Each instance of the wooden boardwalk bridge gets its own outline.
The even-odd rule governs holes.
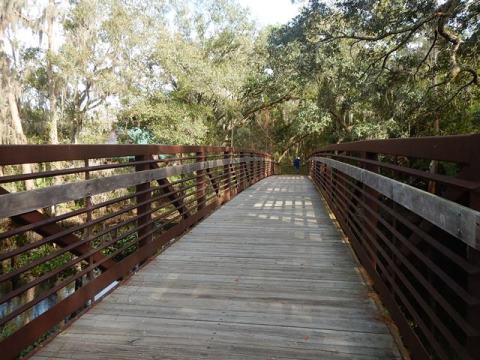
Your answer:
[[[399,358],[480,360],[480,136],[468,136],[370,141],[326,146],[309,157],[309,176],[276,174],[275,164],[269,154],[230,148],[144,145],[0,146],[0,352],[2,360],[26,356],[36,359],[395,359]],[[27,173],[24,164],[33,164]]]
[[[274,176],[258,182],[211,215],[84,315],[37,354],[33,359],[199,359],[397,359],[399,355],[380,313],[368,295],[368,290],[361,280],[357,263],[329,217],[312,182],[301,176]]]

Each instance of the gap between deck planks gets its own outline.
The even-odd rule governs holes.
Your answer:
[[[368,290],[359,273],[359,266],[330,218],[314,186],[306,176],[273,176],[263,180],[241,193],[202,222],[88,312],[34,355],[33,359],[324,359],[384,360],[401,358],[395,343],[376,306],[368,295]]]

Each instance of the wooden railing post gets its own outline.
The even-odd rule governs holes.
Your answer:
[[[152,196],[151,191],[146,191],[150,189],[150,182],[143,183],[136,186],[136,192],[144,192],[136,196],[136,203],[138,204],[148,202],[148,203],[136,207],[137,216],[139,216],[137,223],[137,227],[144,226],[138,230],[137,233],[138,238],[142,238],[139,242],[140,247],[152,241],[152,235],[145,235],[152,230],[151,215],[151,203],[150,203]],[[140,171],[148,170],[151,166],[148,164],[136,164],[135,167],[135,171],[139,172]],[[142,155],[135,156],[135,161],[141,161],[150,160],[152,156]],[[144,225],[148,223],[148,225]]]
[[[206,175],[205,177],[206,171],[204,170],[198,170],[196,173],[197,177],[196,178],[196,191],[197,207],[197,211],[199,211],[205,207],[206,193]],[[197,163],[205,161],[205,154],[202,150],[202,152],[196,152],[196,161]]]

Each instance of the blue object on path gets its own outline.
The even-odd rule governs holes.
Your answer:
[[[299,173],[300,169],[301,162],[299,157],[296,157],[293,162],[293,165],[296,170],[297,173]]]

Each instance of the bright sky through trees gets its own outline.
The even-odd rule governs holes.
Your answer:
[[[239,3],[243,6],[249,8],[252,15],[260,26],[279,24],[283,24],[287,22],[298,14],[302,2],[295,2],[293,5],[291,0],[239,0]]]

